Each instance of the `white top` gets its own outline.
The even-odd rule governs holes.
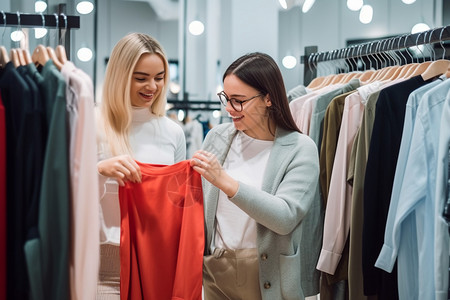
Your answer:
[[[265,169],[273,145],[273,141],[260,140],[249,137],[245,133],[238,131],[232,143],[223,167],[228,174],[235,179],[251,186],[261,188]],[[226,194],[220,191],[217,210],[216,214],[217,222],[215,238],[215,248],[240,249],[256,248],[257,243],[256,238],[256,222],[243,211],[228,199]]]
[[[130,131],[130,143],[133,153],[133,158],[138,161],[144,163],[170,165],[186,159],[186,144],[183,129],[175,122],[166,116],[158,117],[150,112],[148,108],[134,108],[132,114],[133,119]],[[101,206],[100,217],[101,230],[100,231],[100,240],[101,244],[105,244],[120,245],[120,208],[118,196],[118,186],[117,180],[100,175],[100,202]],[[98,157],[99,161],[111,157],[111,153],[104,138],[98,136]]]

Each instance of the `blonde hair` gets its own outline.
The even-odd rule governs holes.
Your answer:
[[[164,50],[157,40],[148,35],[140,33],[130,33],[124,37],[117,43],[112,51],[106,70],[102,96],[101,109],[103,127],[106,140],[113,156],[121,154],[132,154],[128,136],[132,119],[132,109],[130,93],[132,75],[136,64],[142,54],[146,53],[159,55],[164,63],[165,69],[163,89],[150,108],[151,112],[159,116],[165,115],[165,109],[167,101],[166,95],[167,87],[169,83],[169,71],[168,62]]]

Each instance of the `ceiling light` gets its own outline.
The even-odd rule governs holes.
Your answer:
[[[79,60],[83,62],[87,62],[91,60],[93,56],[93,54],[92,50],[86,47],[82,47],[84,48],[80,48],[77,52],[77,56]]]
[[[47,29],[45,28],[37,28],[33,29],[35,30],[35,38],[38,39],[43,38],[47,33]]]
[[[403,3],[407,4],[411,4],[415,2],[417,0],[402,0]]]
[[[352,10],[353,11],[357,11],[361,9],[363,5],[363,0],[347,0],[347,5],[348,9]]]
[[[430,28],[427,24],[423,23],[418,23],[414,25],[411,31],[412,34],[421,32],[425,31],[430,30]]]
[[[282,60],[282,63],[285,68],[290,69],[294,68],[296,66],[297,62],[297,61],[295,57],[290,55],[286,55]]]
[[[92,2],[88,1],[82,1],[77,4],[76,8],[78,12],[78,13],[83,14],[88,14],[92,12],[94,8],[94,6]]]
[[[302,7],[302,12],[305,13],[306,13],[311,9],[315,2],[315,0],[305,0],[305,1]]]
[[[368,5],[364,5],[361,9],[359,18],[361,23],[365,24],[369,24],[372,20],[373,16],[373,10],[372,6]]]
[[[36,12],[40,13],[45,11],[47,8],[47,3],[43,1],[36,1],[35,4],[35,12]]]
[[[21,41],[24,37],[24,33],[20,30],[15,30],[17,31],[13,31],[10,36],[12,41],[17,42]]]
[[[279,0],[279,2],[281,6],[283,9],[287,9],[287,1],[285,0]]]
[[[204,31],[204,26],[202,22],[195,20],[196,21],[192,21],[189,25],[189,32],[193,35],[201,35]]]

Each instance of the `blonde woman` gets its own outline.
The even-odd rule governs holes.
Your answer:
[[[137,33],[131,33],[122,38],[115,46],[111,54],[106,71],[103,89],[102,101],[97,112],[98,144],[98,171],[100,175],[101,217],[101,227],[100,238],[101,242],[100,253],[101,258],[97,299],[120,299],[120,258],[119,254],[120,238],[120,210],[118,192],[119,185],[123,186],[127,181],[136,182],[141,182],[141,171],[136,161],[151,164],[171,165],[186,159],[186,149],[185,138],[182,128],[172,120],[165,116],[166,92],[169,81],[169,69],[166,56],[160,44],[153,38],[145,34]]]

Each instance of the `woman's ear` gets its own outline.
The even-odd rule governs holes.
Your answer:
[[[265,97],[266,106],[268,107],[272,106],[271,99],[270,100],[270,96],[268,93]]]

